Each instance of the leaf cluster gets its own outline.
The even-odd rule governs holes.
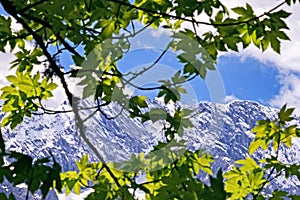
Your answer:
[[[48,77],[45,78],[41,81],[40,73],[38,71],[35,75],[31,75],[31,71],[27,72],[26,71],[22,72],[17,72],[15,77],[13,74],[6,77],[11,84],[2,88],[1,91],[2,91],[1,98],[5,101],[2,107],[2,111],[9,114],[2,121],[2,126],[10,125],[10,128],[13,129],[22,122],[25,116],[31,117],[31,111],[37,111],[41,105],[41,101],[53,96],[51,91],[57,88],[57,84],[53,83]]]
[[[21,184],[27,184],[27,193],[26,200],[29,196],[29,191],[33,194],[38,191],[41,191],[43,199],[45,198],[50,190],[55,188],[57,191],[61,191],[61,181],[60,176],[61,170],[61,166],[58,164],[53,156],[40,159],[33,160],[33,158],[27,155],[20,153],[12,151],[5,151],[5,147],[4,144],[1,144],[0,163],[0,183],[3,183],[5,179],[7,180],[15,186]],[[2,193],[0,195],[1,199],[6,199],[11,200],[15,199],[14,194],[9,194],[9,197]],[[3,160],[9,161],[9,165]],[[1,137],[2,140],[2,134]]]
[[[52,167],[48,158],[35,161],[30,157],[19,153],[5,151],[2,135],[0,139],[2,180],[4,177],[14,184],[26,183],[30,192],[34,192],[41,188],[44,197],[52,186],[59,191],[65,187],[67,195],[72,191],[79,194],[83,188],[94,188],[93,192],[86,199],[134,199],[136,191],[141,190],[148,199],[221,199],[266,198],[261,192],[274,176],[280,176],[283,172],[287,178],[293,175],[299,176],[299,169],[297,164],[288,165],[279,161],[277,156],[258,161],[251,157],[237,161],[233,169],[223,173],[219,170],[214,177],[210,166],[213,161],[211,155],[182,150],[183,141],[173,143],[176,136],[182,137],[185,129],[194,127],[190,120],[191,110],[176,106],[171,112],[161,108],[149,108],[147,97],[138,95],[132,96],[124,94],[124,88],[130,86],[139,90],[158,90],[157,96],[163,98],[165,104],[176,103],[181,99],[181,94],[186,93],[183,84],[199,76],[204,80],[208,70],[214,70],[219,52],[235,51],[253,44],[264,51],[270,47],[276,52],[280,53],[281,40],[290,40],[285,32],[288,28],[285,21],[291,14],[279,8],[283,5],[294,5],[298,0],[287,0],[261,15],[257,15],[249,4],[231,9],[237,17],[230,17],[230,11],[218,0],[189,1],[179,0],[107,0],[63,1],[59,0],[47,1],[24,0],[20,1],[0,0],[2,6],[22,27],[17,31],[12,29],[12,19],[0,16],[0,51],[5,53],[5,48],[8,44],[11,51],[19,47],[11,67],[16,69],[16,74],[8,76],[9,85],[2,88],[1,98],[5,101],[2,109],[7,115],[2,121],[2,126],[9,126],[13,129],[27,117],[43,109],[42,101],[48,99],[57,85],[51,81],[53,74],[59,78],[71,106],[75,97],[69,89],[67,75],[81,79],[80,85],[84,87],[83,98],[93,96],[96,105],[93,109],[110,119],[100,108],[115,102],[128,111],[131,118],[140,118],[143,123],[149,121],[153,123],[159,121],[163,123],[165,140],[154,147],[153,152],[160,151],[161,156],[133,155],[129,162],[121,163],[105,163],[103,159],[99,158],[103,162],[89,163],[87,155],[77,162],[78,171],[63,172],[58,178],[60,168],[53,158]],[[138,72],[122,74],[118,62],[130,49],[130,39],[149,27],[168,29],[172,31],[172,40],[165,50],[153,64]],[[288,125],[292,120],[293,109],[287,109],[285,105],[281,110],[277,120],[261,120],[253,130],[255,137],[249,148],[250,157],[260,148],[265,150],[272,148],[278,154],[282,143],[289,149],[292,145],[292,138],[300,135],[299,128],[295,125]],[[160,87],[146,88],[134,84],[133,80],[157,64],[169,47],[177,53],[177,58],[183,67],[169,79],[160,81]],[[72,70],[65,72],[68,67],[60,64],[61,55],[69,54],[76,66],[81,66],[81,70]],[[206,185],[196,177],[200,170],[210,175],[210,185]],[[31,73],[42,63],[46,69],[45,77],[41,78],[40,73]],[[198,34],[197,29],[203,26],[211,26],[214,30]],[[281,191],[274,191],[273,196],[280,198],[287,194]],[[137,176],[141,176],[144,174],[146,182],[137,183]],[[8,165],[4,165],[4,156],[14,160]],[[121,166],[135,170],[129,172],[118,170]],[[209,21],[198,21],[199,16],[206,16]],[[29,43],[35,47],[30,51],[25,47]],[[74,113],[79,116],[78,110],[82,107],[75,108]],[[189,23],[189,28],[182,28],[184,23]],[[156,170],[151,171],[149,166],[155,166]],[[80,53],[88,55],[86,59]],[[173,153],[172,148],[179,150]],[[1,198],[7,198],[0,194]]]

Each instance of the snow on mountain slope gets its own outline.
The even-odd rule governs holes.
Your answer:
[[[225,170],[229,169],[236,160],[244,158],[247,154],[247,148],[254,135],[249,132],[257,120],[266,119],[274,119],[278,110],[261,105],[255,102],[247,101],[235,101],[228,104],[215,104],[207,102],[201,102],[199,105],[192,107],[195,111],[201,111],[191,119],[195,127],[186,132],[184,138],[188,140],[187,147],[192,150],[201,149],[205,149],[215,157],[216,161],[213,166],[214,173],[221,167]],[[31,119],[26,119],[23,124],[19,126],[12,132],[7,129],[3,130],[4,138],[7,149],[22,152],[38,158],[49,156],[50,150],[64,170],[73,170],[75,167],[75,161],[90,150],[89,149],[74,130],[76,129],[74,121],[74,116],[71,114],[58,114],[56,115],[35,116]],[[129,119],[127,115],[123,113],[116,120],[107,120],[101,115],[95,116],[89,121],[87,135],[106,160],[121,160],[129,157],[131,153],[147,152],[162,137],[161,130],[158,123],[152,125],[149,123],[141,124],[138,119]],[[300,142],[295,140],[295,147],[289,150],[285,150],[288,155],[281,155],[281,159],[287,162],[295,162],[300,160]],[[281,179],[269,187],[274,187],[279,184],[290,191],[299,192],[296,179],[292,179],[287,181]],[[0,191],[11,191],[12,187],[8,184],[1,184]],[[108,108],[104,111],[112,115],[117,114],[117,109]],[[150,106],[157,107],[163,106],[157,101],[153,101]],[[267,153],[263,151],[260,151],[254,155],[259,158]],[[205,181],[208,177],[200,173],[200,177]],[[48,199],[53,199],[55,195],[52,192]],[[91,154],[92,160],[97,159]],[[32,198],[38,199],[39,194]],[[4,114],[0,114],[1,119]],[[13,191],[19,193],[23,191]],[[22,195],[17,195],[22,199]]]

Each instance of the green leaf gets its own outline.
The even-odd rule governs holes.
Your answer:
[[[232,8],[232,12],[233,11],[238,14],[243,15],[247,13],[246,9],[242,7],[234,7],[236,8]]]
[[[262,42],[261,40],[262,50],[264,51],[268,48],[270,41],[268,37],[264,37],[266,38],[263,38]]]
[[[148,105],[146,101],[147,97],[145,96],[135,96],[130,99],[130,103],[134,104],[140,107],[140,108],[144,108],[148,107]]]
[[[100,200],[98,199],[104,200],[111,199],[112,195],[110,191],[108,183],[104,184],[106,183],[100,183],[98,184],[92,187],[94,188],[92,189],[96,190],[92,193],[87,196],[86,200]]]
[[[3,200],[16,200],[15,196],[11,193],[10,193],[8,197],[5,195],[6,194],[1,192],[0,195],[0,199]]]
[[[86,169],[88,160],[88,154],[86,154],[83,156],[82,157],[79,161],[76,161],[76,165],[79,170],[80,171],[84,171],[82,170]]]
[[[276,11],[276,15],[277,15],[281,18],[287,18],[292,14],[290,13],[285,11],[285,10],[281,10],[277,12]]]
[[[195,162],[193,164],[193,170],[195,174],[198,174],[199,170],[201,170],[207,173],[208,174],[212,175],[212,172],[210,164],[214,161],[213,157],[211,155],[207,154],[204,155],[200,157],[196,156],[195,158]]]
[[[104,20],[101,22],[101,26],[103,27],[101,34],[101,35],[103,38],[104,39],[110,38],[115,30],[116,26],[115,27],[115,22],[113,21],[108,20]]]
[[[204,191],[202,194],[203,198],[208,200],[213,199],[226,199],[226,193],[224,189],[224,183],[223,179],[222,170],[220,169],[217,173],[217,177],[215,178],[214,179],[211,175],[210,178],[210,187],[206,186]]]
[[[286,197],[288,193],[289,192],[282,191],[278,191],[276,188],[276,191],[275,189],[273,193],[272,191],[272,198],[271,196],[270,200],[281,200],[285,198],[283,197]]]
[[[236,161],[237,165],[238,164],[244,165],[241,168],[241,170],[245,171],[249,171],[254,169],[258,167],[259,167],[255,161],[255,160],[249,157],[248,157],[245,159]]]
[[[12,83],[18,83],[20,81],[16,76],[10,75],[5,78]]]
[[[46,88],[48,90],[53,90],[57,88],[59,86],[55,83],[52,82],[48,84]]]
[[[84,58],[83,57],[76,55],[74,55],[72,56],[73,60],[77,66],[81,66],[82,62],[83,64]]]
[[[215,17],[215,22],[217,23],[221,23],[223,19],[224,16],[223,11],[219,11]]]
[[[151,109],[148,113],[149,113],[149,116],[153,123],[154,122],[155,122],[159,120],[165,120],[167,116],[167,114],[165,110],[160,108],[155,108]]]
[[[253,141],[252,141],[249,146],[248,149],[249,154],[251,155],[262,145],[263,141],[264,140],[258,139]]]
[[[286,34],[286,33],[282,31],[277,31],[279,32],[276,32],[278,38],[285,40],[290,40],[290,39]]]
[[[285,104],[280,110],[279,114],[278,115],[279,119],[284,123],[292,120],[295,118],[291,117],[291,116],[294,110],[294,108],[287,109],[287,104]]]
[[[271,37],[270,40],[271,46],[274,51],[278,53],[280,53],[280,41],[275,37]]]

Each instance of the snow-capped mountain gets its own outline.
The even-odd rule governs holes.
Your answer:
[[[195,127],[186,131],[184,137],[187,141],[187,148],[193,150],[200,149],[204,149],[215,157],[216,161],[213,165],[213,171],[216,172],[221,166],[223,170],[228,170],[233,164],[235,160],[241,159],[248,155],[247,151],[249,143],[254,136],[250,132],[257,120],[266,119],[273,119],[276,117],[278,110],[261,105],[255,102],[247,101],[235,101],[228,104],[216,104],[207,102],[203,102],[198,105],[190,107],[196,112],[191,119]],[[76,132],[76,125],[74,117],[71,113],[63,114],[36,116],[30,119],[27,119],[12,132],[8,129],[3,129],[4,138],[7,149],[22,152],[37,158],[49,156],[50,150],[64,170],[75,170],[75,161],[91,150],[79,136]],[[119,110],[114,107],[108,107],[103,111],[112,116],[119,116],[113,120],[108,120],[102,115],[93,116],[88,121],[85,127],[86,135],[106,160],[117,161],[128,158],[133,153],[148,152],[162,137],[160,123],[156,122],[155,124],[147,123],[142,124],[139,119],[132,119],[124,112],[119,115]],[[294,139],[294,148],[282,151],[287,153],[281,155],[281,159],[286,162],[294,163],[300,160],[300,142]],[[280,184],[281,189],[286,189],[294,193],[300,194],[296,179],[289,180],[279,180],[274,182],[274,186]],[[9,184],[1,184],[0,191],[9,192],[13,190]],[[151,107],[162,107],[162,105],[157,99],[151,103]],[[259,158],[263,156],[264,151],[259,151],[254,155]],[[200,178],[205,181],[207,178],[204,174],[200,174]],[[55,195],[52,191],[48,198],[52,200]],[[92,152],[90,160],[97,160]],[[39,195],[37,195],[32,199],[39,199]],[[21,200],[23,195],[18,195]],[[4,116],[1,113],[0,119]]]

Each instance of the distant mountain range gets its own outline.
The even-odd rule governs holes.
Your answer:
[[[227,104],[216,104],[208,102],[202,102],[195,106],[188,106],[196,112],[191,120],[195,127],[187,130],[184,137],[187,141],[187,148],[191,150],[204,149],[213,155],[216,161],[213,165],[213,171],[215,172],[221,167],[224,171],[231,168],[235,160],[241,159],[248,155],[248,146],[254,136],[250,132],[257,120],[266,119],[273,119],[276,117],[278,110],[273,108],[267,107],[255,102],[247,101],[234,101]],[[12,132],[8,129],[3,129],[4,138],[7,149],[22,152],[37,158],[49,156],[50,150],[64,170],[75,170],[75,161],[90,151],[85,143],[74,130],[76,130],[76,126],[73,114],[63,114],[35,116],[31,119],[27,119]],[[162,139],[161,126],[160,121],[154,124],[148,123],[142,124],[139,119],[130,119],[126,113],[121,113],[115,120],[108,120],[102,115],[93,116],[89,121],[87,127],[87,136],[101,153],[106,160],[120,160],[128,158],[132,153],[147,152],[157,143],[157,141]],[[280,188],[300,195],[300,185],[296,178],[287,180],[283,179],[275,179],[266,191],[273,187],[280,186]],[[290,149],[283,149],[284,154],[279,156],[282,161],[291,163],[300,162],[300,140],[294,140],[294,146]],[[23,189],[13,189],[10,184],[5,183],[0,186],[0,192],[8,192],[13,191],[22,200]],[[118,114],[118,110],[112,107],[108,107],[103,111],[113,116]],[[260,158],[269,152],[260,150],[253,156]],[[151,107],[163,107],[163,104],[156,100],[151,103]],[[51,192],[46,199],[56,199],[54,192]],[[204,174],[198,174],[203,181],[207,181],[207,176]],[[36,194],[32,199],[39,199],[40,195]],[[91,160],[96,160],[96,157],[91,153]],[[165,109],[172,109],[170,106]],[[1,113],[0,119],[4,116]],[[299,117],[297,120],[300,124]]]

